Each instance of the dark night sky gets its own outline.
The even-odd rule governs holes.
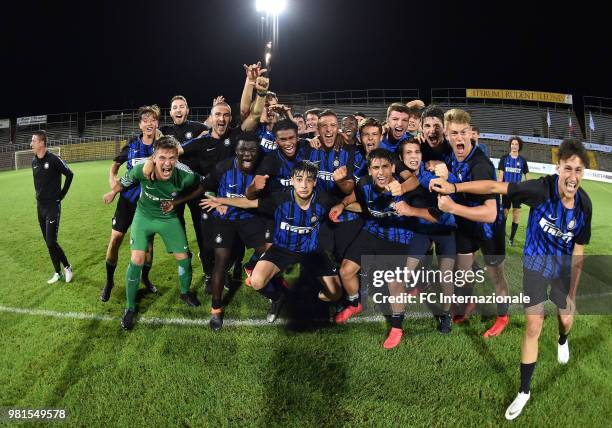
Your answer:
[[[320,0],[288,0],[289,8],[281,17],[279,54],[274,63],[271,88],[279,93],[366,88],[420,88],[427,99],[430,87],[476,87],[543,90],[612,97],[612,87],[605,62],[610,56],[610,38],[603,8],[586,2],[561,7],[558,2],[483,2]],[[92,1],[13,2],[3,7],[2,40],[8,41],[3,60],[3,91],[0,117],[73,111],[131,108],[148,103],[167,104],[172,94],[185,94],[192,106],[206,106],[217,93],[237,102],[245,76],[241,65],[261,58],[254,0],[170,1]]]

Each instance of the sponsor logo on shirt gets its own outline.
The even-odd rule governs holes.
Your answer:
[[[278,148],[277,142],[269,140],[265,138],[262,138],[260,144],[262,148],[269,150],[274,150]]]
[[[555,237],[556,238],[561,239],[564,243],[568,243],[572,240],[574,236],[573,232],[563,233],[555,224],[550,222],[544,217],[542,217],[539,222],[539,224],[543,231]],[[575,227],[575,223],[573,219],[572,220],[573,223],[572,228]],[[569,230],[569,223],[568,228]]]
[[[506,172],[511,173],[522,173],[522,169],[521,168],[511,167],[506,167]]]
[[[282,230],[289,231],[300,235],[312,233],[310,232],[315,228],[311,227],[305,227],[293,226],[285,222],[281,222],[279,228]]]

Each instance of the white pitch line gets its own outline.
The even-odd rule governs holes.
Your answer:
[[[41,316],[65,319],[90,320],[101,321],[119,321],[121,317],[82,312],[62,312],[44,309],[28,308],[21,308],[0,306],[0,312],[36,316]],[[138,318],[138,322],[143,324],[160,325],[203,326],[208,326],[209,321],[208,318],[197,319],[179,318],[167,318],[142,316]],[[276,323],[270,324],[264,319],[249,319],[224,319],[224,326],[238,326],[255,327],[279,325],[287,324],[285,319],[279,319]],[[365,316],[353,318],[348,321],[350,323],[371,323],[382,322],[385,318],[381,315]],[[423,318],[430,317],[431,313],[408,313],[407,318]]]

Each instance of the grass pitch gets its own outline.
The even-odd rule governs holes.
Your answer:
[[[0,259],[3,273],[0,289],[0,406],[5,414],[8,408],[65,408],[69,414],[68,424],[78,426],[390,426],[493,426],[505,421],[503,414],[518,389],[520,344],[524,324],[522,316],[511,316],[511,324],[503,335],[485,342],[481,336],[492,321],[478,316],[445,337],[437,333],[431,316],[405,320],[406,338],[398,348],[388,352],[381,347],[387,330],[383,320],[294,330],[286,326],[257,324],[229,325],[215,335],[199,320],[207,321],[210,298],[202,298],[200,264],[194,264],[194,284],[204,305],[193,310],[180,303],[175,263],[158,240],[151,278],[161,291],[156,295],[142,295],[139,314],[150,322],[139,322],[133,332],[122,332],[118,322],[124,306],[124,276],[129,256],[127,241],[121,250],[115,288],[109,302],[101,303],[98,295],[105,279],[104,256],[115,206],[102,204],[102,195],[107,189],[108,161],[72,164],[75,180],[63,206],[59,240],[75,270],[73,283],[45,284],[53,271],[37,222],[31,170],[0,173],[0,185],[5,197],[1,209]],[[532,385],[532,399],[515,423],[522,426],[608,426],[612,416],[612,372],[610,368],[612,316],[579,316],[570,336],[571,360],[566,367],[556,363],[557,326],[554,317],[547,318],[540,344],[540,355]],[[594,205],[593,232],[588,254],[611,254],[612,185],[582,181]],[[227,320],[263,319],[268,305],[258,294],[242,286],[225,312]],[[523,209],[517,244],[508,253],[521,253],[528,210]],[[189,226],[188,235],[195,249],[193,232]]]

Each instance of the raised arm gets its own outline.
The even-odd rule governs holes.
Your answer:
[[[452,184],[440,178],[435,179],[431,180],[429,189],[445,195],[456,193],[485,194],[490,194],[492,193],[506,195],[508,192],[508,182],[499,182],[491,180],[481,180]]]
[[[256,81],[255,86],[257,96],[255,101],[252,106],[250,113],[246,119],[242,123],[240,128],[244,131],[253,131],[258,125],[265,102],[265,100],[269,86],[269,79],[263,76],[259,76]]]

